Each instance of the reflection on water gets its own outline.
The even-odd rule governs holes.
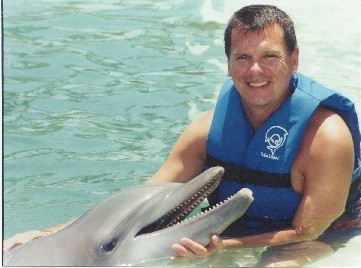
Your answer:
[[[4,0],[4,234],[5,238],[29,229],[42,229],[80,215],[99,200],[121,189],[144,182],[161,166],[180,133],[189,122],[214,105],[219,89],[227,75],[227,65],[223,50],[223,32],[229,16],[241,6],[239,1],[208,0],[196,1],[186,0],[164,1],[100,1],[43,0],[33,2]],[[341,0],[318,3],[310,0],[298,3],[281,1],[266,1],[278,5],[290,14],[295,21],[301,51],[300,70],[330,87],[340,90],[355,101],[357,110],[361,111],[359,86],[361,82],[360,57],[360,2],[355,0],[345,3]],[[229,256],[239,256],[242,260],[233,260],[229,263],[242,264],[253,263],[261,251],[257,249],[229,251]],[[360,240],[356,240],[347,254],[352,260],[352,250],[360,247]],[[255,1],[241,1],[245,5]]]

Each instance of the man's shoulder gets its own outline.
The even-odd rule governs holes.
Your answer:
[[[325,136],[326,140],[334,141],[333,139],[341,138],[342,136],[350,134],[349,128],[345,122],[338,113],[326,107],[320,106],[316,111],[312,117],[310,121],[309,127],[309,131],[315,131],[319,135]]]
[[[328,108],[324,107],[319,107],[311,119],[308,128],[304,137],[303,145],[308,152],[307,155],[316,157],[320,157],[322,155],[340,155],[341,152],[346,153],[350,152],[351,154],[353,151],[353,145],[351,133],[348,127],[343,119],[334,111]]]
[[[212,122],[213,117],[214,113],[214,108],[203,113],[189,125],[192,126],[196,128],[202,128],[209,129]]]
[[[185,130],[183,134],[188,136],[191,137],[196,140],[198,138],[202,139],[206,139],[208,136],[213,117],[214,112],[214,108],[201,115],[190,124]]]

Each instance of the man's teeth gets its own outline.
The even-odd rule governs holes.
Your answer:
[[[265,82],[255,83],[251,83],[249,84],[253,87],[259,87],[263,86],[267,84],[266,80]]]

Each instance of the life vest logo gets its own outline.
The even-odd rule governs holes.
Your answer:
[[[276,150],[283,146],[285,142],[288,135],[288,132],[283,128],[279,126],[273,126],[267,130],[265,137],[265,142],[268,143],[267,149],[269,149],[271,153],[267,153],[261,152],[262,157],[268,158],[274,160],[279,160],[279,156],[275,155]]]

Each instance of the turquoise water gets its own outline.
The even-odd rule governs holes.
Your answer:
[[[4,0],[4,197],[4,237],[8,238],[17,233],[32,229],[42,229],[81,215],[90,207],[105,197],[122,189],[145,182],[162,164],[184,127],[203,112],[213,107],[219,90],[226,77],[227,66],[223,48],[223,31],[230,15],[242,6],[256,1],[194,0],[79,1],[63,0],[14,1]],[[361,23],[359,19],[360,1],[284,1],[258,1],[275,4],[289,13],[295,22],[300,49],[300,71],[314,78],[325,85],[338,90],[354,100],[357,110],[361,114]],[[210,265],[221,264],[246,265],[257,261],[261,249],[231,250],[206,262]],[[342,264],[355,264],[360,257],[361,237],[355,237],[342,251]],[[341,250],[332,257],[325,259],[323,265],[336,265]]]

